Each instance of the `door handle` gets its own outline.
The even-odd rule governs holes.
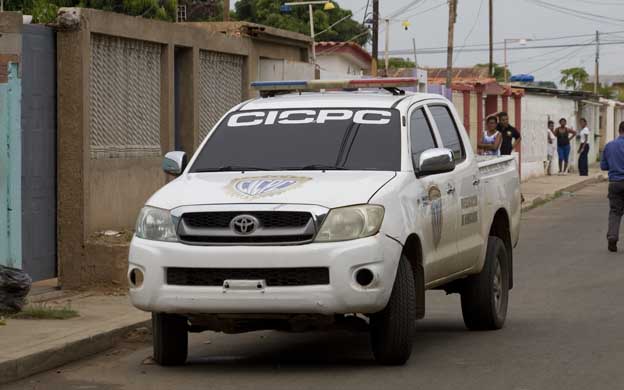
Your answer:
[[[480,179],[475,179],[472,184],[475,186],[478,186],[480,183]]]
[[[447,194],[452,195],[450,194],[454,194],[456,189],[455,188],[452,184],[448,184],[447,189]]]

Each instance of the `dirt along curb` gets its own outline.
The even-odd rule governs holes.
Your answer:
[[[45,371],[56,368],[71,362],[79,360],[112,348],[129,333],[137,328],[146,327],[151,327],[151,320],[138,322],[100,333],[82,339],[69,342],[59,347],[46,349],[12,360],[8,360],[0,362],[0,385],[19,380],[36,374]]]
[[[605,177],[601,174],[597,174],[584,180],[565,187],[560,188],[544,197],[537,197],[533,199],[533,200],[522,205],[521,211],[524,213],[534,209],[548,203],[553,200],[559,198],[562,194],[567,193],[575,192],[585,187],[605,181]]]

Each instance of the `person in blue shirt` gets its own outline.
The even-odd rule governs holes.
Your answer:
[[[624,215],[624,121],[619,124],[619,137],[606,145],[603,154],[601,162],[601,170],[608,171],[609,181],[609,186],[608,195],[610,204],[609,223],[607,238],[609,251],[613,252],[617,252],[617,243],[619,239],[619,233],[622,216]]]

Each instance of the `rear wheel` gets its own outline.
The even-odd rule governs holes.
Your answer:
[[[466,280],[461,293],[461,304],[464,323],[469,330],[493,330],[502,328],[506,319],[509,289],[509,259],[504,242],[499,237],[489,236],[485,264],[480,274],[470,276]]]
[[[155,361],[159,364],[165,366],[183,365],[186,361],[188,350],[188,324],[186,318],[176,315],[161,313],[152,313],[153,337],[153,355]]]
[[[376,360],[380,363],[386,365],[403,365],[410,358],[415,331],[416,311],[416,299],[414,277],[410,263],[406,257],[402,256],[398,268],[390,299],[384,310],[370,317],[372,350]]]

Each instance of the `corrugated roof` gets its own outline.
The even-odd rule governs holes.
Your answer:
[[[357,57],[362,61],[369,64],[372,60],[372,57],[369,52],[365,50],[362,46],[354,42],[344,42],[322,41],[315,44],[317,55],[328,55],[332,53],[349,53]]]

